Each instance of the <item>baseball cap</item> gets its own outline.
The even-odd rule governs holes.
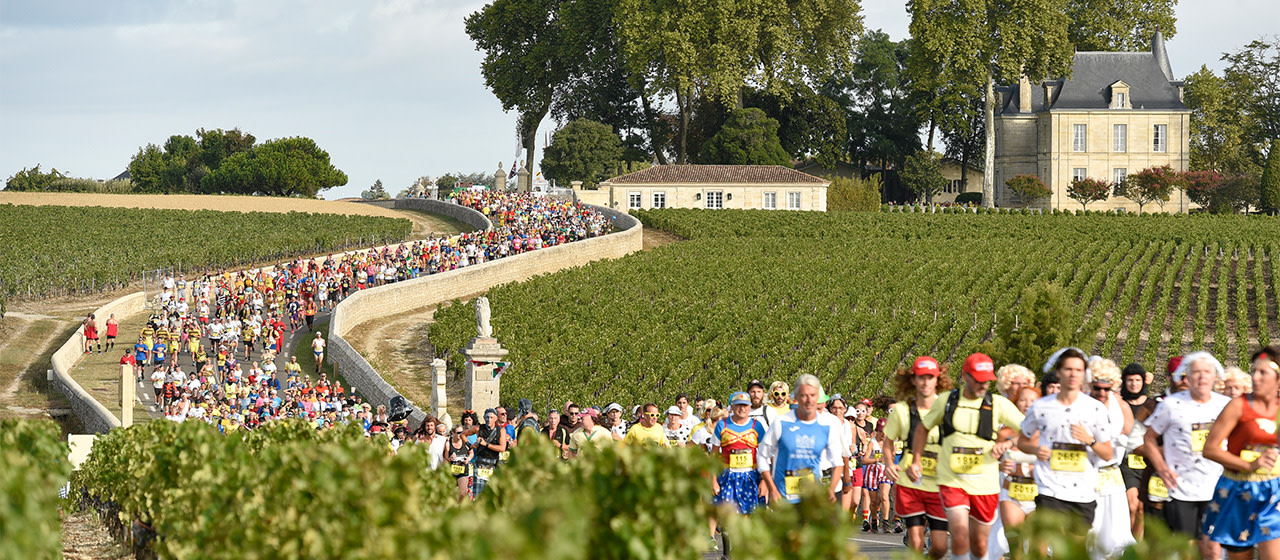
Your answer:
[[[730,401],[731,405],[741,405],[739,404],[751,405],[750,400],[748,394],[744,392],[737,392],[732,395]]]
[[[758,379],[753,379],[748,385],[748,389],[755,387],[759,387],[763,389],[767,389],[766,385],[762,381]]]
[[[925,375],[930,375],[936,377],[939,375],[939,367],[936,360],[928,356],[920,356],[915,361],[912,367],[913,374],[918,376]]]
[[[621,405],[615,402],[616,403],[611,403],[605,407],[604,412],[606,414],[614,410],[623,411],[623,409]]]
[[[684,414],[679,407],[675,406],[671,406],[666,412],[667,415],[674,415],[681,416]]]
[[[1170,358],[1167,364],[1166,369],[1166,373],[1172,375],[1181,365],[1183,360],[1183,356],[1175,356]]]
[[[578,415],[579,418],[589,416],[593,418],[599,418],[600,413],[596,408],[588,408],[582,409]]]
[[[988,356],[982,353],[973,353],[966,360],[963,367],[963,371],[972,376],[977,382],[988,382],[995,379],[995,370],[993,360]]]
[[[861,404],[864,405],[868,407],[873,407],[873,402],[869,399],[863,399],[857,404]]]

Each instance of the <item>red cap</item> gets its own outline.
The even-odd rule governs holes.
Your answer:
[[[1174,356],[1168,361],[1166,369],[1166,373],[1172,375],[1180,366],[1183,360],[1183,356]]]
[[[974,353],[967,358],[963,366],[963,371],[972,376],[977,382],[988,382],[996,379],[993,359],[982,353]]]
[[[915,361],[912,367],[912,371],[916,376],[930,375],[936,377],[939,375],[939,367],[936,360],[928,356],[920,356]]]

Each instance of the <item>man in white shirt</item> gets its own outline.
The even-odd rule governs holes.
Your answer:
[[[1073,348],[1060,353],[1054,368],[1061,385],[1060,393],[1040,398],[1031,405],[1022,424],[1018,442],[1019,450],[1037,457],[1034,473],[1039,492],[1035,500],[1037,511],[1051,510],[1081,517],[1087,527],[1093,522],[1098,494],[1099,472],[1095,464],[1113,459],[1114,454],[1108,411],[1102,403],[1081,392],[1086,376],[1086,356]]]
[[[765,397],[768,389],[760,379],[753,379],[748,386],[748,392],[751,404],[751,409],[749,415],[750,418],[754,418],[762,422],[766,428],[777,420],[778,415],[776,411],[765,403]]]
[[[1163,515],[1169,528],[1195,540],[1203,558],[1221,558],[1220,544],[1208,539],[1201,531],[1206,508],[1213,497],[1213,490],[1224,470],[1222,464],[1203,458],[1203,449],[1210,428],[1231,399],[1213,391],[1214,383],[1224,375],[1221,363],[1208,352],[1196,352],[1186,356],[1173,375],[1176,383],[1186,378],[1188,389],[1171,394],[1162,400],[1144,423],[1148,428],[1144,437],[1144,449],[1147,459],[1168,490],[1171,501],[1163,506]],[[1157,439],[1162,436],[1164,445],[1157,445]]]
[[[783,415],[768,428],[757,450],[757,467],[768,488],[770,501],[785,499],[793,503],[800,502],[799,488],[804,480],[817,482],[822,473],[823,465],[833,465],[830,482],[827,486],[827,498],[835,503],[837,489],[843,477],[843,455],[840,447],[846,442],[839,434],[840,427],[833,414],[819,414],[819,397],[822,391],[820,381],[812,374],[803,374],[796,381],[797,408]]]

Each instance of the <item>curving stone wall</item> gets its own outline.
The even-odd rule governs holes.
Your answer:
[[[424,198],[404,198],[395,200],[393,208],[418,210],[436,214],[444,215],[470,225],[478,230],[482,231],[492,228],[492,223],[484,214],[470,207],[449,202]]]
[[[78,329],[52,356],[51,365],[53,372],[52,385],[70,401],[73,412],[81,422],[87,432],[94,433],[103,433],[113,428],[120,427],[120,421],[114,413],[85,390],[68,374],[82,357],[84,344],[83,329]],[[127,317],[145,310],[144,292],[138,292],[115,300],[94,311],[100,325],[100,332],[105,333],[105,318],[114,313],[119,317]]]
[[[642,228],[640,222],[628,214],[601,207],[591,206],[614,223],[615,232],[604,236],[552,247],[424,277],[357,292],[340,303],[332,312],[329,330],[328,359],[336,365],[344,378],[369,402],[375,405],[387,403],[398,394],[343,337],[358,325],[368,321],[434,305],[483,292],[497,285],[525,280],[564,269],[583,265],[596,260],[621,257],[643,249]],[[409,422],[414,427],[425,418],[426,413],[421,409],[429,404],[416,405]]]

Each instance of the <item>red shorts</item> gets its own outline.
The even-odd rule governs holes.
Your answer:
[[[961,508],[969,510],[969,517],[984,525],[989,525],[993,523],[998,503],[998,494],[983,495],[973,496],[958,488],[943,486],[939,487],[941,500],[946,510]]]
[[[863,469],[859,468],[851,467],[853,469],[851,479],[852,477],[851,486],[854,488],[862,488],[864,481],[864,476]]]
[[[898,515],[903,518],[924,515],[937,520],[946,521],[946,514],[939,493],[921,490],[898,485],[896,489],[897,495],[895,509]]]

